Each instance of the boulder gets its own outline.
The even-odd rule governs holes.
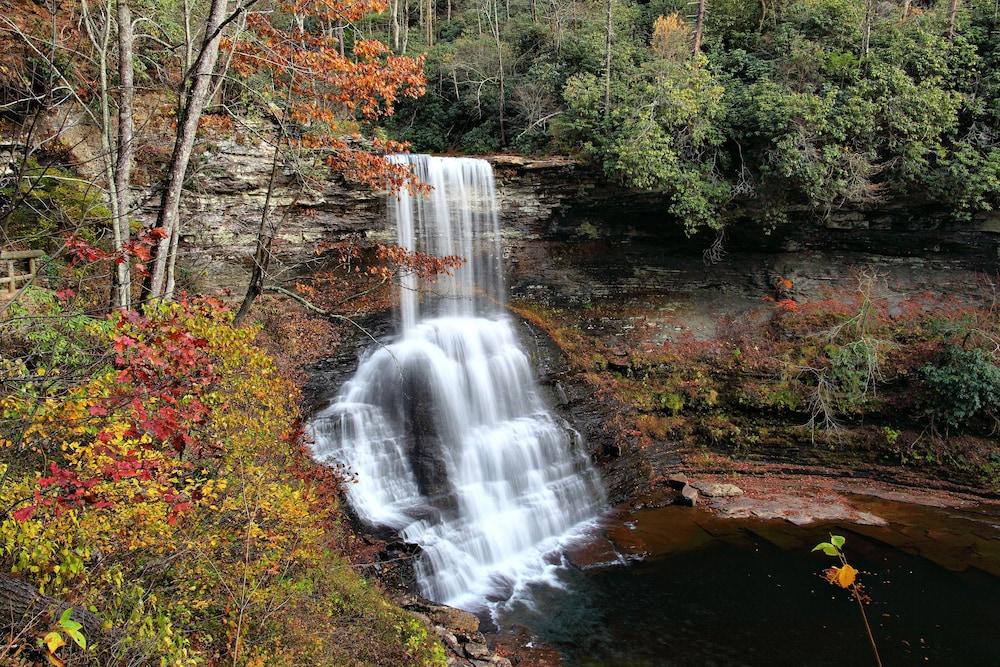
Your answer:
[[[466,655],[471,658],[476,659],[484,659],[490,656],[490,650],[486,645],[474,642],[470,642],[465,644],[463,648]]]
[[[669,476],[666,481],[669,486],[677,490],[681,490],[688,485],[689,481],[687,477],[684,473],[676,473]]]
[[[685,485],[681,490],[677,500],[678,504],[692,507],[696,505],[698,500],[699,494],[698,490],[689,485]]]
[[[445,646],[457,654],[462,655],[461,647],[455,635],[446,629],[439,626],[435,626],[435,632]]]
[[[479,620],[475,615],[465,611],[449,607],[441,606],[428,615],[434,622],[447,628],[456,634],[463,634],[470,635],[478,632],[479,624]]]
[[[400,606],[420,617],[426,617],[433,625],[442,627],[452,634],[462,636],[475,636],[479,634],[479,619],[472,613],[444,605],[434,603],[415,596],[405,596],[398,599]]]

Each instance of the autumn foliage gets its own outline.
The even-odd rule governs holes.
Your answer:
[[[411,174],[407,168],[387,162],[383,156],[405,150],[407,145],[380,137],[372,124],[394,113],[396,103],[402,98],[416,98],[424,94],[423,58],[394,55],[386,44],[374,39],[349,39],[345,30],[307,29],[305,24],[342,25],[385,10],[387,6],[382,0],[294,0],[277,3],[277,11],[250,12],[245,33],[223,46],[234,50],[233,71],[249,80],[263,76],[270,82],[266,107],[279,110],[283,132],[291,145],[321,152],[328,166],[350,180],[375,189],[402,187]],[[294,138],[288,135],[288,122],[297,126]]]
[[[88,637],[89,649],[174,664],[420,664],[436,662],[440,649],[417,622],[385,603],[378,592],[359,579],[342,557],[335,475],[308,462],[297,418],[298,392],[255,343],[257,328],[232,328],[230,311],[212,299],[185,299],[141,312],[118,313],[105,320],[86,318],[79,328],[47,340],[56,345],[76,344],[81,354],[55,366],[42,366],[42,355],[3,358],[0,445],[4,463],[0,502],[10,510],[0,523],[0,559],[7,570],[34,583],[43,593],[97,610],[114,638]],[[29,654],[45,627],[22,632]]]

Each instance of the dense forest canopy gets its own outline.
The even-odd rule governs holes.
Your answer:
[[[899,197],[946,206],[961,217],[996,207],[1000,190],[1000,14],[996,0],[929,4],[854,0],[793,0],[789,1],[707,0],[703,29],[698,30],[698,5],[676,1],[610,0],[610,81],[606,81],[608,25],[605,2],[490,0],[437,7],[435,23],[430,27],[426,10],[403,4],[400,9],[413,25],[403,44],[409,52],[427,52],[428,93],[401,106],[390,128],[420,151],[488,153],[499,151],[581,154],[602,164],[607,174],[637,188],[665,191],[672,196],[672,213],[690,229],[722,226],[727,213],[749,206],[770,222],[781,222],[789,205],[807,204],[821,214],[843,205],[872,205]],[[698,53],[693,53],[694,33],[700,32]]]

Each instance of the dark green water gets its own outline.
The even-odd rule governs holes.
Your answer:
[[[859,570],[873,602],[866,608],[886,667],[897,665],[941,665],[1000,666],[1000,529],[1000,516],[992,512],[922,508],[878,501],[876,510],[891,521],[887,527],[823,525],[800,528],[781,522],[721,520],[697,516],[693,511],[670,507],[630,516],[629,521],[650,538],[663,537],[668,545],[659,554],[631,564],[569,571],[564,576],[565,589],[540,588],[534,592],[533,608],[519,602],[502,617],[502,624],[520,623],[562,653],[567,665],[688,666],[785,665],[847,666],[875,664],[855,601],[844,591],[830,586],[819,574],[832,560],[808,550],[832,531],[846,536],[849,558]],[[671,544],[668,534],[681,535]]]

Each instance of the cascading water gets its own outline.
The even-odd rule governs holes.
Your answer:
[[[605,500],[600,481],[572,428],[551,415],[540,396],[529,361],[504,310],[499,231],[492,167],[484,160],[407,155],[392,158],[413,167],[417,179],[433,188],[428,195],[405,192],[390,197],[390,214],[395,220],[400,246],[438,256],[461,256],[465,261],[461,269],[425,285],[413,274],[403,277],[400,298],[401,333],[395,343],[371,348],[336,400],[313,421],[314,454],[319,461],[337,460],[357,477],[348,487],[349,502],[363,520],[399,530],[404,539],[423,548],[416,569],[422,593],[430,599],[472,608],[513,593],[521,584],[541,578],[554,567],[548,556],[598,513]]]

